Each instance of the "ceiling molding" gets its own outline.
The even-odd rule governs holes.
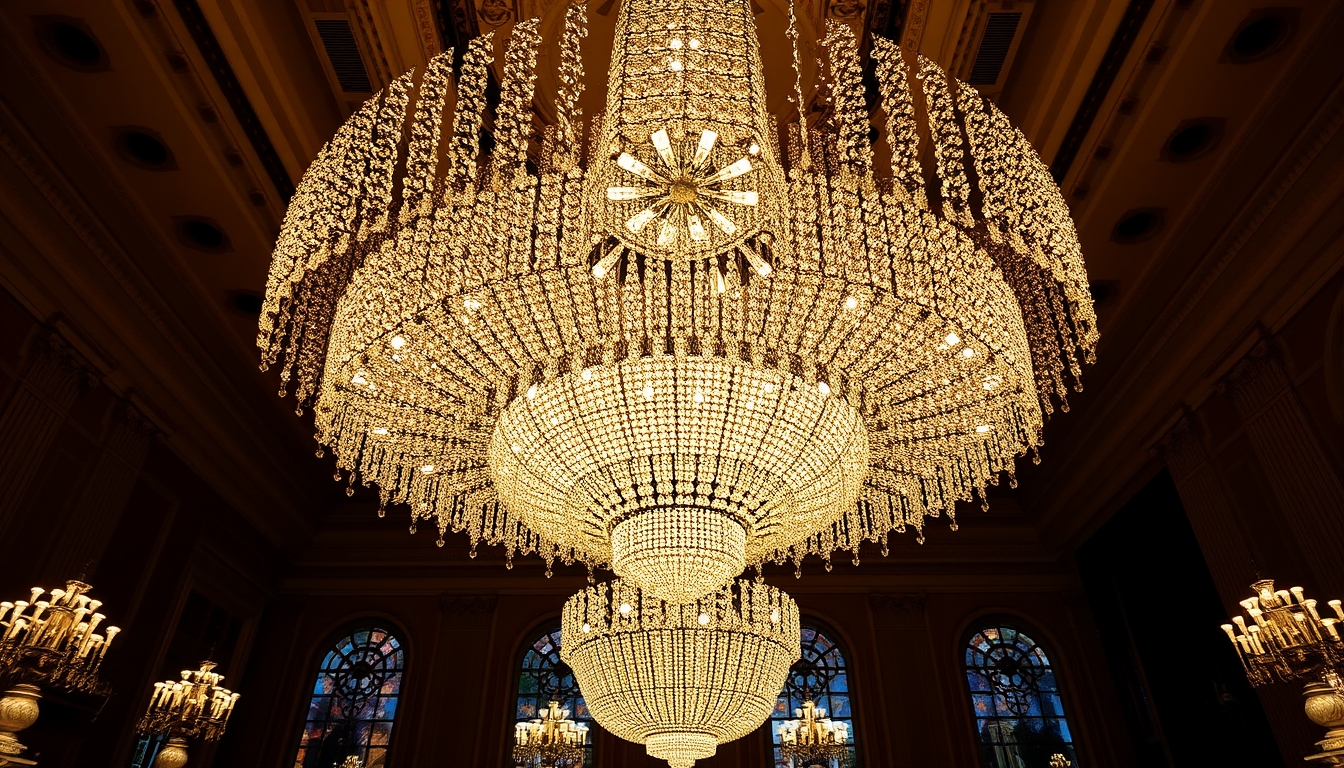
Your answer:
[[[295,188],[272,142],[228,61],[196,0],[173,0],[173,4],[210,71],[218,87],[225,97],[235,118],[247,137],[281,199],[287,204],[294,193]]]
[[[1111,89],[1138,36],[1146,21],[1155,0],[1130,0],[1101,61],[1050,165],[1052,175],[1057,183],[1061,183],[1067,174]]]

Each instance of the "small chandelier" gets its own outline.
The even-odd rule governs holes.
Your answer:
[[[849,750],[847,726],[844,722],[836,722],[826,718],[826,709],[817,707],[809,698],[802,707],[794,710],[795,719],[782,722],[778,728],[781,754],[790,760],[796,768],[803,768],[816,765],[827,766],[846,757]]]
[[[542,42],[538,18],[514,25],[498,77],[499,108],[486,114],[494,43],[489,34],[468,43],[454,83],[452,52],[433,58],[421,77],[408,72],[357,111],[313,160],[290,204],[273,256],[258,338],[264,366],[281,363],[282,388],[313,408],[317,440],[337,456],[337,479],[376,485],[383,504],[407,503],[413,516],[471,539],[540,557],[604,568],[672,603],[696,601],[750,567],[848,551],[913,528],[976,497],[1040,444],[1043,421],[1078,381],[1099,337],[1074,223],[1057,185],[1021,131],[975,89],[877,35],[866,63],[848,26],[827,23],[823,116],[814,124],[768,113],[754,5],[746,0],[626,0],[619,5],[604,112],[585,120],[578,107],[586,78],[579,49],[588,29],[584,2],[564,11],[554,123],[534,136],[536,69]],[[889,165],[875,163],[864,75],[871,71],[880,97]],[[798,79],[798,29],[790,10],[789,41],[795,51],[790,113],[813,117]],[[932,157],[937,180],[927,189],[920,157]],[[492,150],[478,139],[492,125]]]
[[[144,735],[167,735],[168,740],[155,759],[154,768],[180,768],[188,761],[186,738],[198,738],[205,741],[215,741],[222,737],[230,717],[240,696],[220,686],[224,676],[213,671],[216,666],[215,661],[202,661],[199,670],[182,670],[180,680],[170,680],[156,683],[146,712],[137,725],[137,733]]]
[[[759,727],[771,713],[790,667],[799,658],[800,630],[796,604],[786,593],[764,584],[743,579],[721,588],[695,603],[669,604],[618,580],[586,589],[567,600],[563,611],[561,657],[570,665],[594,720],[619,737],[646,746],[647,754],[669,762],[671,768],[690,768],[695,761],[715,755],[717,745],[742,737]]]
[[[582,764],[589,731],[588,726],[569,719],[569,710],[561,709],[558,701],[550,701],[548,707],[539,718],[516,724],[513,760],[520,765],[541,766],[548,768],[569,768]]]
[[[1259,687],[1282,681],[1307,681],[1304,692],[1306,713],[1314,722],[1329,729],[1324,740],[1317,742],[1323,753],[1336,753],[1344,762],[1344,678],[1344,647],[1339,626],[1344,620],[1344,604],[1338,598],[1327,602],[1336,616],[1321,616],[1317,600],[1306,597],[1302,587],[1276,591],[1273,580],[1265,579],[1252,583],[1253,596],[1239,602],[1251,620],[1236,615],[1222,627],[1235,648],[1250,682]]]
[[[90,585],[78,580],[69,580],[64,589],[56,588],[48,592],[40,587],[33,587],[27,600],[0,602],[0,679],[11,685],[0,700],[0,760],[21,754],[25,748],[14,734],[32,725],[39,716],[39,703],[42,688],[104,696],[110,691],[97,673],[112,641],[121,630],[110,625],[100,634],[98,630],[105,617],[99,610],[103,602],[89,598]]]

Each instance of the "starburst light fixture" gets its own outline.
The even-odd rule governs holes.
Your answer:
[[[569,598],[563,610],[561,657],[572,669],[593,719],[618,737],[645,745],[648,755],[668,761],[672,768],[690,768],[695,761],[715,755],[717,745],[742,737],[758,728],[771,713],[790,667],[800,656],[800,628],[796,604],[789,596],[776,588],[744,579],[718,589],[698,601],[681,605],[671,604],[620,580],[591,587]]]
[[[792,104],[804,116],[824,104],[816,125],[768,113],[752,4],[744,0],[628,0],[620,5],[604,112],[585,122],[579,112],[586,13],[577,4],[565,11],[555,123],[533,136],[533,94],[540,35],[536,18],[514,26],[503,63],[491,151],[481,150],[492,42],[488,35],[469,44],[454,84],[450,53],[434,58],[420,78],[409,72],[363,106],[319,153],[292,200],[272,261],[259,340],[265,366],[283,359],[281,378],[315,413],[316,438],[336,454],[339,479],[377,485],[383,503],[408,503],[414,516],[471,539],[540,557],[606,568],[674,603],[695,600],[752,566],[848,551],[913,526],[921,538],[925,516],[953,516],[956,501],[973,499],[1040,443],[1042,424],[1096,348],[1095,318],[1074,226],[1058,188],[1026,139],[991,102],[918,56],[914,91],[903,52],[878,36],[871,48],[890,164],[876,168],[858,46],[844,25],[830,25],[819,102],[806,101],[796,76]],[[937,183],[926,189],[918,124],[928,128]],[[447,95],[456,90],[450,136],[442,124]],[[798,25],[789,24],[797,73]]]

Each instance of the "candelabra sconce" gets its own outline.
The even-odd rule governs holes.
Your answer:
[[[826,710],[815,706],[814,701],[806,700],[802,707],[794,711],[796,719],[782,722],[778,728],[781,754],[790,760],[795,768],[811,768],[816,765],[828,768],[847,757],[849,752],[847,725],[843,722],[836,722],[826,718]]]
[[[15,735],[38,720],[41,691],[45,688],[104,697],[110,691],[97,675],[107,650],[120,630],[112,625],[99,634],[98,629],[106,617],[98,611],[103,602],[89,598],[90,585],[71,579],[62,590],[33,587],[27,600],[0,602],[0,678],[8,687],[0,698],[0,765],[34,765],[34,761],[21,757],[26,748]]]
[[[219,686],[224,676],[213,671],[216,666],[215,661],[202,661],[199,671],[182,670],[181,680],[156,683],[147,711],[137,726],[137,732],[142,735],[168,736],[167,742],[157,755],[153,764],[153,768],[180,768],[188,762],[188,738],[197,738],[204,741],[217,741],[224,733],[229,719],[241,695]]]
[[[1328,729],[1325,738],[1317,742],[1320,751],[1305,758],[1328,765],[1344,765],[1344,682],[1339,674],[1344,668],[1344,645],[1339,628],[1344,622],[1344,606],[1339,599],[1327,601],[1335,616],[1320,616],[1317,600],[1306,597],[1302,587],[1276,591],[1273,580],[1264,579],[1251,584],[1254,596],[1240,602],[1251,621],[1238,615],[1222,628],[1231,641],[1253,686],[1260,687],[1277,682],[1306,681],[1304,711],[1312,721]]]
[[[560,709],[558,701],[550,701],[547,709],[542,713],[542,717],[516,724],[513,758],[518,765],[551,768],[574,768],[583,764],[585,747],[588,737],[588,726],[569,720],[569,710]]]

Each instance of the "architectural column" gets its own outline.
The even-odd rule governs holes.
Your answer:
[[[926,595],[871,593],[868,598],[878,639],[878,658],[893,661],[882,665],[881,681],[874,681],[886,691],[922,691],[931,694],[940,690],[935,670],[936,662],[930,642],[925,610]],[[946,759],[948,737],[942,702],[927,696],[914,698],[900,697],[888,701],[887,728],[866,728],[867,735],[883,734],[889,741],[888,746],[897,766],[912,768],[936,764]]]
[[[1237,512],[1224,485],[1218,477],[1196,426],[1186,416],[1161,441],[1155,450],[1165,461],[1225,608],[1230,612],[1240,611],[1239,602],[1249,594],[1249,585],[1255,578],[1253,553]]]
[[[108,424],[100,453],[78,498],[66,527],[67,531],[46,570],[51,578],[62,578],[83,573],[93,573],[122,514],[136,482],[153,439],[153,429],[132,404],[122,402],[108,413]]]
[[[1254,452],[1291,531],[1320,590],[1330,597],[1344,597],[1344,575],[1339,566],[1341,554],[1344,550],[1344,484],[1305,414],[1283,366],[1267,343],[1261,342],[1235,367],[1228,380],[1228,390],[1241,416]]]
[[[70,347],[53,331],[39,328],[28,349],[28,361],[0,415],[0,540],[11,529],[29,485],[83,385],[94,381],[90,370]]]

